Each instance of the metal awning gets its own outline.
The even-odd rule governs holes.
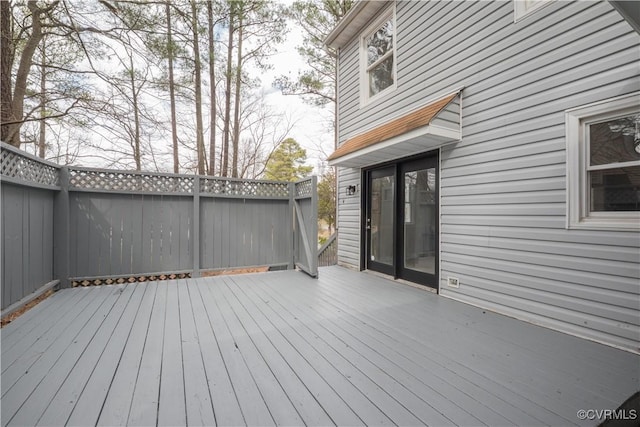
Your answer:
[[[461,139],[460,110],[460,91],[456,91],[409,113],[385,123],[347,140],[333,153],[328,158],[330,165],[348,167],[359,168],[424,152]]]

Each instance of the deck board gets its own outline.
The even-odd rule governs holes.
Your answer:
[[[313,334],[305,333],[299,325],[298,319],[294,319],[292,325],[284,315],[284,311],[275,308],[270,296],[263,297],[259,290],[261,286],[259,282],[253,282],[256,286],[247,286],[245,281],[239,287],[246,296],[256,302],[256,305],[269,320],[274,330],[280,332],[283,337],[300,356],[320,375],[330,388],[337,395],[331,398],[340,398],[358,418],[362,422],[369,425],[388,425],[392,424],[391,420],[348,380],[331,362],[326,356],[325,348],[319,342],[318,338]],[[333,420],[339,420],[345,416],[354,421],[344,409],[338,400],[338,406],[325,406]],[[361,424],[359,422],[355,422],[349,425]]]
[[[217,344],[238,400],[242,413],[244,422],[250,425],[275,425],[275,422],[256,383],[254,377],[240,351],[239,347],[235,341],[232,332],[229,328],[222,314],[219,303],[211,291],[215,285],[199,281],[198,286],[201,293],[211,328],[217,339]],[[215,283],[219,286],[220,280]]]
[[[184,376],[184,384],[185,402],[189,402],[185,409],[186,415],[186,420],[189,425],[204,426],[216,425],[215,416],[213,410],[211,391],[204,364],[204,360],[199,342],[199,338],[194,317],[193,303],[190,298],[188,286],[184,280],[178,284],[178,293],[180,316],[180,322]],[[203,377],[207,381],[202,381]]]
[[[179,297],[176,281],[165,281],[158,284],[161,288],[166,288],[167,300],[164,322],[164,332],[161,362],[161,371],[157,426],[173,426],[186,425],[185,381],[184,376],[183,353],[183,344],[179,311],[182,304],[189,304],[189,300],[181,301]]]
[[[156,425],[158,420],[160,393],[160,381],[162,373],[163,344],[165,333],[165,316],[167,301],[167,294],[168,286],[166,282],[158,282],[153,306],[138,370],[129,372],[129,376],[137,374],[134,390],[131,399],[127,421],[128,425],[141,426]]]
[[[76,399],[72,410],[65,422],[71,425],[78,425],[82,424],[95,425],[99,418],[104,403],[115,376],[114,372],[118,369],[124,349],[134,329],[134,323],[136,319],[145,320],[138,317],[146,294],[151,293],[152,286],[142,284],[135,286],[135,291],[128,302],[127,306],[116,327],[94,368],[83,387],[81,395]],[[47,412],[42,418],[48,420]]]
[[[334,423],[307,387],[313,387],[313,382],[308,381],[308,386],[303,382],[284,357],[272,343],[251,316],[250,312],[229,288],[230,279],[224,279],[224,285],[218,288],[224,296],[242,328],[253,344],[263,360],[267,368],[271,371],[301,419],[293,420],[297,425],[302,421],[306,425],[330,425]]]
[[[63,300],[67,300],[67,298],[59,293],[53,293],[50,297],[46,298],[36,305],[12,321],[13,327],[6,331],[3,331],[3,339],[7,342],[12,339],[21,339],[25,337],[27,332],[43,323],[47,323],[47,321],[61,306]],[[6,349],[4,347],[1,352],[4,354]],[[75,295],[79,298],[81,295]],[[16,334],[19,329],[20,333]]]
[[[418,355],[429,355],[432,362],[443,361],[442,368],[449,369],[452,374],[451,381],[457,381],[455,377],[459,375],[483,386],[476,395],[499,396],[500,400],[493,400],[492,407],[511,420],[521,420],[520,423],[533,424],[558,420],[557,415],[562,412],[552,411],[557,404],[552,395],[538,395],[531,391],[529,385],[519,381],[515,387],[511,378],[504,375],[505,365],[496,361],[502,355],[496,341],[472,333],[467,328],[453,327],[451,322],[441,322],[430,328],[423,327],[425,323],[415,311],[414,303],[405,301],[401,304],[391,299],[389,303],[393,309],[384,307],[376,310],[376,319],[369,316],[370,307],[366,300],[367,296],[363,294],[349,303],[349,307],[343,308],[353,314],[356,319],[362,319],[387,330],[389,335],[394,334],[401,343],[410,344]],[[530,372],[530,368],[523,363],[523,371]],[[512,359],[519,362],[518,354],[514,354]],[[562,424],[568,424],[572,420],[563,420]],[[429,345],[438,342],[439,348]],[[555,412],[550,418],[548,411]],[[430,307],[437,311],[439,307]],[[400,311],[403,316],[396,316]],[[456,339],[450,338],[457,335]],[[423,311],[422,306],[418,310]]]
[[[81,357],[76,357],[77,361],[56,392],[54,397],[43,412],[34,408],[28,409],[28,414],[37,413],[43,414],[38,418],[46,421],[45,425],[64,425],[67,421],[77,402],[80,395],[84,393],[85,387],[92,374],[105,372],[100,361],[101,357],[113,335],[120,329],[127,327],[120,324],[134,294],[138,293],[144,289],[131,285],[126,285],[116,291],[121,292],[115,304],[99,327],[97,331],[82,351]],[[16,417],[13,422],[24,425],[36,425]],[[40,397],[44,398],[47,394],[42,394],[38,398],[35,393],[29,401],[41,402]],[[62,356],[70,360],[75,359],[73,354]],[[47,389],[39,387],[36,392]],[[57,366],[53,369],[60,370]]]
[[[83,393],[80,399],[94,400],[101,405],[97,424],[103,426],[125,425],[127,422],[134,393],[147,335],[152,317],[152,313],[158,288],[154,283],[136,285],[145,291],[125,344],[119,356],[116,349],[112,349],[113,353],[113,359],[118,361],[115,371],[111,371],[113,378],[107,379],[109,371],[105,371],[101,386],[107,389],[106,396],[101,402],[93,394]],[[85,420],[79,410],[73,412],[69,421],[74,425],[81,425]],[[93,425],[93,416],[88,423]]]
[[[100,304],[94,311],[92,304],[84,309],[70,327],[72,333],[65,333],[51,345],[16,383],[13,388],[18,391],[14,393],[9,393],[3,397],[3,417],[5,412],[5,403],[10,408],[14,408],[13,399],[19,399],[23,402],[11,416],[11,425],[36,425],[44,411],[56,396],[81,357],[96,335],[99,329],[121,298],[122,292],[115,288],[101,290],[101,294],[106,294],[103,300],[96,299]]]
[[[285,391],[281,382],[287,381],[286,374],[281,372],[281,377],[277,377],[273,367],[269,365],[256,345],[252,336],[247,332],[238,318],[236,312],[223,292],[224,284],[209,288],[217,302],[217,306],[221,313],[233,339],[233,343],[237,348],[252,376],[276,425],[302,425],[303,421],[295,406]]]
[[[9,333],[6,337],[3,330],[2,341],[2,371],[9,369],[14,362],[41,338],[46,335],[49,335],[52,328],[56,328],[64,316],[68,316],[69,310],[80,304],[88,302],[89,300],[82,301],[91,292],[80,292],[69,295],[69,298],[55,294],[51,297],[57,297],[55,302],[60,304],[51,303],[45,307],[39,307],[39,304],[33,309],[26,312],[23,316],[29,314],[33,311],[39,312],[29,319],[22,319],[21,315],[16,321],[12,322],[12,328],[7,328]],[[22,320],[28,322],[23,325],[17,321]],[[10,333],[18,330],[22,331],[19,333]]]
[[[295,346],[295,339],[289,339],[287,330],[280,330],[272,318],[268,317],[261,305],[257,304],[238,287],[234,279],[227,281],[228,288],[241,303],[246,312],[245,319],[251,318],[251,320],[271,344],[315,399],[329,419],[324,421],[322,425],[336,424],[341,425],[362,425],[362,421],[337,394],[325,377],[336,372],[321,371],[324,375],[318,372],[317,363],[313,362],[320,356],[315,352],[313,360],[307,360],[303,351],[299,351]]]
[[[292,271],[62,290],[2,330],[2,425],[306,425],[534,425],[597,425],[598,420],[578,420],[577,409],[614,409],[640,387],[640,356],[505,317],[369,274],[329,266],[321,269],[319,280]]]
[[[321,323],[339,339],[348,344],[350,348],[367,358],[374,364],[384,370],[388,375],[397,380],[413,393],[432,407],[447,413],[451,419],[444,423],[455,423],[461,425],[496,425],[508,423],[507,419],[481,405],[476,405],[475,399],[461,393],[451,395],[444,392],[447,385],[443,380],[438,383],[436,376],[427,376],[428,371],[425,367],[413,363],[386,343],[370,338],[370,334],[379,331],[369,331],[365,328],[359,328],[355,325],[345,316],[340,317],[338,321],[331,318],[331,312],[326,315]],[[429,384],[439,384],[438,387],[433,387]],[[450,393],[455,389],[449,388]],[[434,416],[427,419],[433,420]],[[469,408],[473,412],[467,412]]]
[[[211,398],[213,414],[217,425],[228,425],[244,423],[244,418],[232,383],[221,353],[217,337],[213,332],[200,289],[196,283],[189,279],[187,288],[192,306],[194,321],[196,326],[201,354],[205,371],[205,376]]]
[[[450,312],[441,315],[446,321],[439,323],[437,328],[420,330],[421,319],[423,304],[408,304],[403,307],[402,311],[405,315],[397,319],[397,310],[390,310],[393,326],[418,334],[423,334],[424,338],[441,342],[453,334],[461,335],[464,340],[452,341],[451,345],[457,345],[455,354],[464,355],[466,346],[460,342],[473,342],[474,346],[471,357],[487,357],[486,369],[496,378],[506,378],[510,381],[518,381],[524,388],[537,395],[544,394],[547,384],[557,378],[563,378],[562,392],[550,397],[552,402],[547,401],[547,406],[560,405],[575,407],[588,404],[591,398],[608,398],[615,395],[615,385],[608,381],[609,369],[603,371],[589,361],[585,361],[586,365],[582,371],[582,376],[575,376],[576,357],[567,358],[562,354],[557,354],[557,345],[553,351],[534,353],[533,349],[517,344],[528,342],[528,338],[535,332],[541,332],[546,336],[550,336],[549,330],[519,322],[512,326],[527,326],[526,331],[520,330],[518,335],[512,335],[512,341],[505,341],[503,331],[497,335],[494,329],[477,336],[478,328],[474,325],[483,325],[484,321],[481,317],[500,320],[501,316],[468,307],[481,315],[463,323],[452,317]],[[560,337],[583,348],[586,341],[560,334],[552,334]],[[363,291],[358,297],[360,301],[366,301],[370,296]],[[614,405],[620,401],[621,395],[610,399],[608,403]],[[590,343],[589,350],[601,347]],[[335,282],[331,282],[330,288],[338,286]],[[604,387],[608,392],[604,393],[600,390]],[[399,303],[392,299],[394,305]],[[521,364],[528,368],[523,370]],[[626,363],[627,367],[634,365]],[[619,367],[612,367],[613,371]]]
[[[451,422],[404,387],[400,381],[373,364],[361,354],[353,350],[349,342],[341,340],[332,330],[323,325],[323,321],[330,318],[322,316],[315,317],[312,310],[300,310],[293,304],[281,304],[282,310],[288,309],[293,319],[300,321],[309,332],[322,340],[321,344],[327,347],[329,356],[334,366],[350,379],[353,384],[362,392],[367,394],[377,407],[383,408],[386,415],[397,425],[414,425],[425,423],[430,419],[436,425],[443,425]],[[282,294],[274,292],[271,296],[275,299],[276,295],[281,298]],[[296,285],[288,280],[283,280],[279,285],[286,283]]]
[[[334,315],[329,311],[325,313],[326,318],[339,317],[341,322],[348,321],[353,313],[355,321],[364,325],[363,329],[376,336],[383,341],[389,340],[389,347],[398,349],[402,353],[411,351],[413,360],[422,360],[423,369],[428,372],[430,366],[436,366],[435,373],[440,373],[449,382],[456,385],[462,390],[473,391],[473,396],[491,397],[495,394],[505,396],[511,395],[511,391],[494,390],[495,386],[488,378],[478,377],[477,373],[471,370],[464,363],[457,363],[444,351],[436,349],[428,344],[436,341],[431,340],[419,341],[412,337],[406,335],[406,328],[394,329],[392,324],[385,323],[385,318],[380,310],[376,310],[377,318],[371,318],[365,313],[352,309],[359,304],[354,300],[337,307]],[[532,407],[531,402],[525,399],[518,399],[516,394],[515,399],[520,405],[510,404],[508,400],[500,399],[491,399],[491,407],[498,411],[502,416],[530,424],[539,424],[541,420],[530,417],[527,413],[520,409],[521,405],[525,407]],[[327,304],[318,305],[322,307],[329,306],[331,300],[324,300]],[[447,344],[447,337],[438,344]],[[295,286],[287,292],[295,293]],[[459,371],[465,372],[467,377],[460,375]],[[475,385],[480,384],[484,387],[479,387]],[[457,416],[454,412],[451,416]],[[554,415],[553,419],[558,419]]]

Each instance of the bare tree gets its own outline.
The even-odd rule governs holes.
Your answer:
[[[199,41],[199,32],[198,13],[196,5],[196,0],[191,0],[192,26],[192,31],[194,55],[195,90],[196,130],[198,161],[198,173],[204,175],[205,171],[204,133],[202,111],[202,97],[201,68],[201,63]]]
[[[231,93],[232,75],[232,67],[233,45],[235,28],[236,10],[237,8],[234,1],[228,2],[228,28],[227,51],[227,60],[225,78],[225,97],[223,123],[223,129],[222,158],[221,175],[224,177],[228,176],[228,170],[230,130]]]
[[[179,153],[177,129],[176,110],[175,88],[174,69],[174,63],[175,48],[173,40],[173,30],[171,16],[171,10],[170,1],[168,0],[165,4],[167,47],[168,73],[168,84],[170,100],[171,128],[173,159],[173,173],[179,173]]]
[[[29,0],[27,4],[30,21],[30,31],[27,35],[26,27],[20,29],[20,37],[27,37],[23,47],[20,53],[19,62],[13,86],[11,80],[11,74],[16,53],[16,46],[11,23],[11,2],[2,1],[2,18],[0,22],[2,26],[2,36],[3,46],[1,55],[3,68],[2,79],[2,122],[0,134],[1,139],[16,147],[20,146],[20,130],[24,121],[24,102],[27,91],[27,82],[36,50],[45,34],[43,30],[43,21],[47,20],[47,15],[58,6],[59,0],[41,7],[36,0]]]
[[[210,103],[209,120],[210,118],[209,129],[209,156],[208,175],[215,175],[215,162],[216,140],[216,123],[217,113],[216,90],[216,75],[215,71],[216,67],[215,60],[215,37],[214,28],[217,22],[214,21],[213,8],[213,1],[208,1],[207,6],[208,47],[209,69]]]
[[[263,176],[267,163],[278,146],[290,133],[296,122],[290,115],[277,111],[271,106],[266,103],[264,93],[260,92],[248,96],[247,108],[243,109],[240,125],[244,136],[240,142],[238,158],[239,170],[238,177],[252,179],[259,178]]]

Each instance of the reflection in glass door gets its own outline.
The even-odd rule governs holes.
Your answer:
[[[403,246],[403,269],[435,275],[436,267],[436,226],[437,222],[436,211],[437,207],[436,190],[436,171],[434,167],[424,169],[412,170],[403,172],[404,199]]]
[[[367,253],[367,268],[389,274],[394,274],[394,231],[395,223],[394,219],[395,203],[395,168],[391,167],[372,171],[368,173],[368,190],[367,223],[366,227],[368,244]]]

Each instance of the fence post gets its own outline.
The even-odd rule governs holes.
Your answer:
[[[314,174],[311,179],[312,180],[311,199],[311,215],[309,227],[311,236],[308,236],[311,245],[312,253],[309,261],[309,267],[311,271],[311,275],[317,278],[318,276],[318,251],[317,253],[318,245],[318,205],[317,178]]]
[[[194,178],[193,193],[193,234],[192,238],[193,244],[193,268],[192,277],[200,277],[200,205],[200,193],[201,189],[200,184],[200,176],[196,175]]]
[[[70,209],[69,186],[69,170],[66,166],[59,169],[59,179],[60,189],[54,199],[54,277],[60,281],[60,287],[63,288],[69,287],[70,238],[69,234],[70,230]]]
[[[296,223],[294,210],[295,208],[294,204],[295,202],[295,183],[291,182],[289,185],[289,210],[291,229],[291,235],[289,241],[290,244],[289,249],[289,262],[288,269],[291,270],[295,269],[296,233]]]

